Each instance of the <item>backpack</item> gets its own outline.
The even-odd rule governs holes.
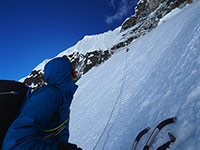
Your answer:
[[[31,88],[30,88],[23,83],[15,81],[9,80],[0,80],[0,149],[1,149],[3,142],[3,140],[5,136],[8,129],[12,123],[18,116],[20,113],[20,108],[23,104],[24,106],[23,102],[29,95]],[[49,139],[58,136],[58,134],[62,132],[67,126],[69,121],[69,115],[68,113],[68,118],[60,125],[58,124],[59,122],[59,118],[58,121],[57,126],[56,128],[49,130],[44,130],[44,132],[50,132],[52,133],[48,135],[43,137],[45,139]],[[63,99],[62,101],[54,115],[52,116],[51,120],[53,120],[56,116],[60,117],[60,113],[59,112],[61,107],[63,103]]]
[[[0,80],[0,149],[2,146],[3,140],[6,133],[9,127],[15,119],[19,111],[21,104],[26,96],[29,87],[27,86],[23,83],[18,82],[9,80]]]

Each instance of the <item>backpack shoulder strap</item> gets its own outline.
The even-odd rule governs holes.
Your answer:
[[[54,114],[50,120],[51,122],[56,116],[60,116],[60,111],[62,107],[63,103],[63,97],[62,100],[57,110]],[[58,118],[58,122],[59,124],[59,120]]]
[[[43,137],[43,138],[48,139],[52,138],[57,136],[57,140],[58,140],[58,136],[67,126],[69,122],[70,110],[69,111],[67,119],[60,125],[59,126],[60,118],[60,111],[62,107],[63,103],[63,97],[61,101],[61,102],[57,110],[54,114],[50,120],[51,121],[56,117],[58,116],[57,127],[56,127],[52,129],[47,130],[43,130],[43,132],[54,132],[48,135]],[[60,89],[54,86],[56,88],[61,91]]]

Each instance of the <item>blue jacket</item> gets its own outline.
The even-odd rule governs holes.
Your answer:
[[[47,63],[44,70],[46,79],[48,83],[48,85],[42,87],[35,91],[31,93],[29,97],[26,101],[26,103],[19,116],[12,124],[9,129],[4,139],[2,150],[23,150],[23,149],[27,150],[31,149],[44,150],[56,150],[59,142],[61,141],[68,142],[69,134],[69,127],[68,127],[58,135],[58,142],[55,137],[51,139],[44,139],[43,136],[47,134],[43,132],[44,128],[46,130],[51,129],[57,127],[58,117],[51,119],[56,112],[63,98],[63,104],[60,109],[60,114],[59,125],[63,123],[67,119],[70,105],[77,87],[71,78],[72,64],[68,59],[61,57],[63,58],[56,58]]]

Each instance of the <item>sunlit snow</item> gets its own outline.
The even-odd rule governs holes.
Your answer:
[[[177,121],[173,124],[165,126],[158,134],[149,150],[153,150],[170,140],[166,132],[170,132],[176,136],[177,140],[170,145],[170,149],[177,150],[194,150],[199,149],[200,145],[200,51],[200,1],[198,0],[182,9],[164,20],[159,26],[144,36],[133,42],[128,46],[129,52],[123,48],[103,64],[91,70],[82,77],[77,83],[80,86],[75,94],[71,109],[70,132],[70,142],[77,144],[85,150],[131,150],[132,145],[138,133],[146,127],[152,128],[147,134],[143,136],[138,145],[137,150],[142,149],[151,133],[157,124],[163,120],[172,117],[177,117]]]

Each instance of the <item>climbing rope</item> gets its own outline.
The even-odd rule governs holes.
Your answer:
[[[118,102],[120,98],[125,84],[128,70],[127,69],[127,53],[126,56],[126,67],[125,65],[126,68],[125,75],[122,85],[122,87],[119,94],[117,99],[114,105],[108,120],[104,129],[103,130],[103,131],[98,139],[98,140],[93,149],[94,150],[95,150],[100,141],[106,130],[109,124],[115,109]],[[103,150],[108,139],[110,130],[111,129],[113,125],[112,125],[109,130],[107,134],[107,137],[104,143],[103,148],[102,150]]]

